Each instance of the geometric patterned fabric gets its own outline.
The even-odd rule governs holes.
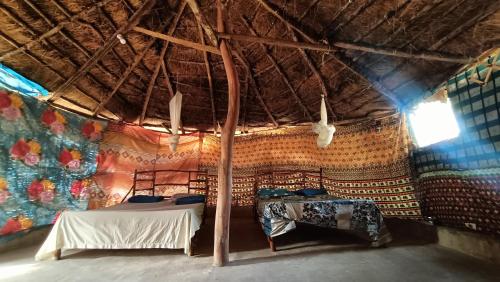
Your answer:
[[[438,224],[500,235],[500,95],[500,71],[493,71],[490,80],[484,85],[480,85],[470,80],[473,74],[479,74],[480,79],[484,79],[487,69],[483,65],[457,75],[447,81],[448,95],[450,100],[461,131],[457,138],[416,150],[413,155],[413,160],[417,177],[418,198],[422,208],[423,215],[431,218]]]
[[[413,183],[411,179],[408,154],[410,141],[403,117],[397,116],[374,122],[345,126],[338,126],[332,142],[327,148],[321,149],[316,146],[316,136],[309,127],[299,127],[266,131],[245,136],[236,136],[233,148],[233,205],[253,205],[253,191],[256,175],[261,171],[298,170],[323,170],[323,184],[330,194],[345,199],[369,199],[376,202],[384,216],[421,219],[420,208],[416,199]],[[200,167],[209,169],[209,204],[215,205],[217,189],[217,165],[220,153],[219,148],[219,137],[205,136],[203,144]],[[274,176],[274,188],[299,189],[305,186],[318,187],[318,174],[312,175],[291,173],[287,175]],[[265,177],[258,181],[260,189],[269,186],[271,181]],[[281,188],[278,181],[287,182]]]

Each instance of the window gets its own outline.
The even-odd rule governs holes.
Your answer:
[[[450,101],[448,99],[445,103],[440,101],[426,102],[418,104],[414,110],[410,112],[409,117],[411,127],[419,147],[423,147],[446,140],[452,139],[458,136],[460,132]]]
[[[25,95],[37,97],[44,96],[48,96],[49,92],[44,88],[38,84],[26,78],[20,74],[0,63],[0,88],[5,88]]]

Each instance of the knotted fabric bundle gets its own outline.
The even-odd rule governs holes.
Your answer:
[[[179,137],[178,132],[180,122],[182,103],[182,94],[178,91],[177,91],[174,97],[170,100],[169,105],[170,116],[171,128],[173,136],[172,135],[169,139],[169,143],[170,149],[174,152],[176,151],[177,145],[179,142],[180,135]]]
[[[332,125],[328,125],[327,122],[328,121],[327,114],[326,106],[325,102],[324,97],[322,97],[320,113],[321,115],[321,119],[318,123],[314,124],[313,125],[313,132],[318,134],[317,141],[317,146],[320,148],[324,148],[328,146],[331,142],[333,138],[333,134],[334,134],[336,130],[334,126]]]

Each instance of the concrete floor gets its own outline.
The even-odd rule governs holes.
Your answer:
[[[276,239],[278,252],[271,254],[261,228],[250,218],[242,213],[235,212],[231,223],[231,262],[228,266],[221,268],[212,267],[212,240],[213,220],[209,218],[199,234],[195,257],[188,257],[179,250],[104,250],[64,251],[62,261],[35,262],[33,258],[38,246],[28,246],[6,253],[0,254],[0,281],[7,281],[196,281],[384,281],[500,281],[500,266],[489,263],[440,247],[433,243],[435,234],[432,227],[396,220],[388,221],[388,226],[395,240],[388,247],[376,249],[367,247],[366,243],[346,233],[299,225],[299,229]]]

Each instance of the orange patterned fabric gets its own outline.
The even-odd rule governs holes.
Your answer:
[[[182,137],[175,153],[171,152],[168,143],[168,138],[170,135],[149,130],[136,126],[130,126],[110,125],[100,145],[100,154],[98,168],[94,180],[101,191],[92,197],[89,208],[95,208],[112,205],[120,202],[132,186],[134,173],[135,170],[166,169],[179,169],[196,170],[199,164],[201,137],[197,134],[182,136]],[[178,175],[170,174],[161,176],[158,182],[172,182],[176,180],[176,177],[186,177]]]

